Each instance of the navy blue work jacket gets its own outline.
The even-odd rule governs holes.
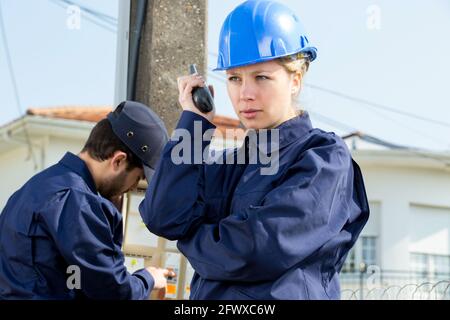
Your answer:
[[[178,240],[178,248],[188,259],[195,271],[191,286],[191,299],[340,299],[340,289],[338,276],[348,252],[354,244],[368,219],[369,209],[362,175],[359,167],[353,160],[347,147],[340,137],[312,127],[308,114],[304,113],[279,125],[279,170],[273,175],[261,175],[262,163],[248,163],[222,164],[198,161],[193,164],[178,164],[171,159],[181,150],[180,145],[185,138],[171,139],[165,148],[158,167],[140,207],[140,213],[149,230],[154,233],[172,240]],[[202,132],[215,128],[213,124],[195,113],[184,111],[176,128],[191,132],[192,138],[200,123]],[[248,135],[242,147],[226,154],[237,159],[240,152],[249,153],[250,145]],[[258,137],[257,146],[261,146],[266,142]],[[192,149],[199,142],[191,138]],[[202,148],[208,148],[208,141],[203,141]]]

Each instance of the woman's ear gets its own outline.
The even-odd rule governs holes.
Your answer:
[[[297,73],[293,74],[292,83],[292,93],[293,95],[297,95],[300,91],[302,86],[302,74],[299,72],[295,72]]]

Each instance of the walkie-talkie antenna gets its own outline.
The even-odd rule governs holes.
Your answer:
[[[198,74],[198,73],[197,69],[196,64],[192,64],[189,66],[190,74],[193,75]]]
[[[201,112],[206,113],[211,112],[214,108],[214,101],[210,91],[207,85],[203,86],[205,87],[197,87],[193,88],[192,93],[193,101],[195,105]],[[191,75],[195,75],[198,74],[197,68],[195,64],[191,64],[189,67],[189,71]]]

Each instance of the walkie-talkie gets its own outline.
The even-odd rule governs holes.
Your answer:
[[[207,85],[203,86],[205,87],[195,87],[192,92],[193,101],[195,105],[201,112],[206,113],[210,112],[213,110],[214,106],[214,101],[211,93]],[[190,69],[190,73],[191,75],[198,74],[197,69],[195,64],[191,64],[189,68]]]

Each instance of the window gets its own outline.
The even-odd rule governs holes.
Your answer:
[[[374,265],[377,263],[376,254],[376,237],[363,237],[361,238],[362,242],[362,262],[363,262],[367,265]]]
[[[344,265],[342,269],[342,272],[355,272],[356,268],[356,261],[355,248],[353,247],[349,252],[345,261]]]
[[[377,237],[373,236],[363,236],[358,239],[353,248],[349,252],[343,267],[342,272],[359,272],[359,267],[361,263],[365,263],[366,266],[375,265],[378,263],[377,254]]]
[[[410,258],[411,262],[411,267],[413,271],[418,272],[426,272],[428,269],[427,255],[425,254],[412,253]]]
[[[410,258],[412,271],[423,274],[424,276],[440,278],[440,277],[447,278],[450,274],[450,255],[437,255],[421,253],[411,253]]]
[[[435,275],[436,274],[440,274],[444,273],[445,274],[449,274],[450,272],[450,256],[439,255],[435,255],[430,257],[431,259],[431,264],[434,270]]]
[[[379,265],[379,259],[378,246],[380,231],[380,225],[381,203],[380,201],[370,201],[369,204],[371,213],[368,221],[364,228],[362,233],[353,247],[349,252],[341,272],[343,273],[360,272],[360,267],[363,262],[367,267],[371,265]]]

